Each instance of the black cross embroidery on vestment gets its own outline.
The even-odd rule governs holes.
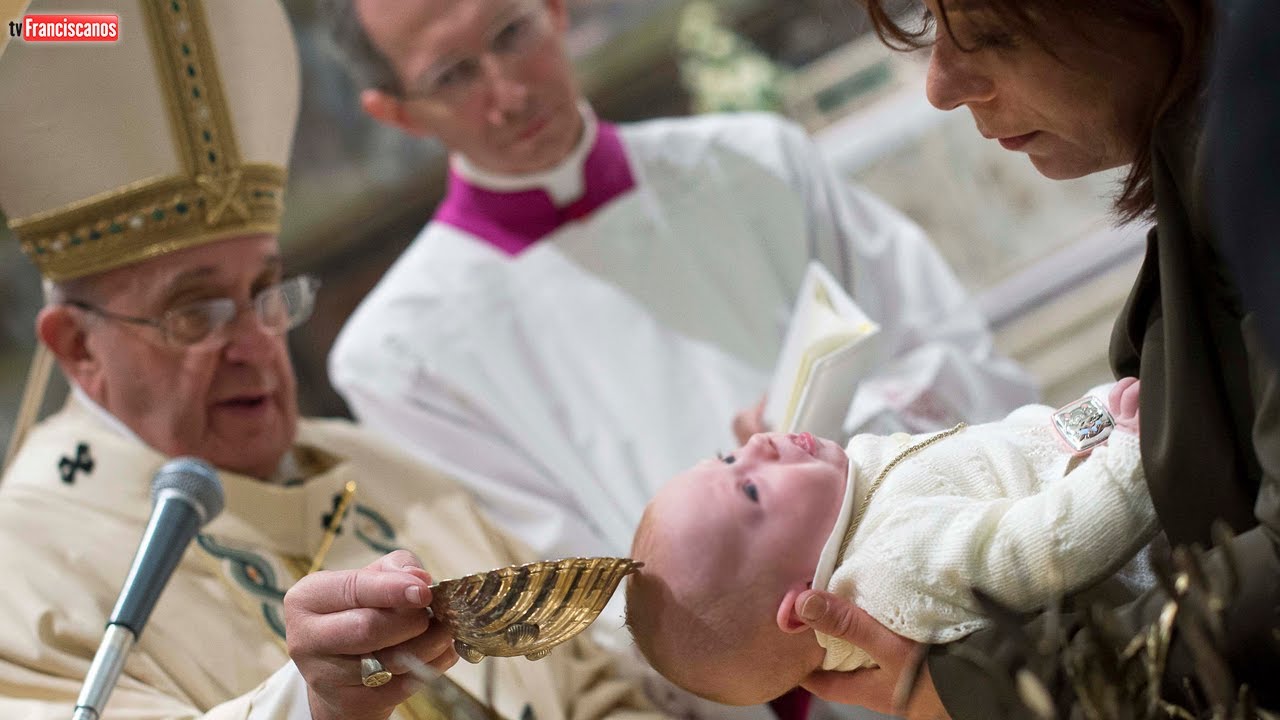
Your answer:
[[[94,467],[94,461],[91,456],[88,444],[82,442],[77,445],[74,458],[63,456],[59,461],[58,466],[62,481],[69,485],[74,483],[78,473],[82,470],[87,474],[91,474]]]

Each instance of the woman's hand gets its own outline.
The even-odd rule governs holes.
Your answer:
[[[386,720],[397,706],[422,686],[423,681],[410,672],[426,665],[442,673],[459,659],[443,626],[430,623],[431,579],[413,554],[400,549],[359,570],[315,572],[299,581],[284,597],[287,649],[307,684],[311,715],[316,720]],[[395,676],[383,686],[368,688],[362,684],[361,659],[371,654]]]
[[[861,706],[877,712],[897,715],[913,720],[949,720],[949,716],[934,688],[925,659],[927,647],[892,632],[846,599],[826,592],[810,590],[800,594],[795,601],[795,613],[809,626],[820,632],[849,642],[867,651],[880,667],[847,672],[815,671],[801,684],[805,689],[828,701]]]

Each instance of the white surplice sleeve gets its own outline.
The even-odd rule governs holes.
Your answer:
[[[783,144],[794,183],[807,202],[811,253],[822,260],[865,312],[881,325],[882,363],[859,387],[845,420],[845,433],[921,432],[948,426],[959,420],[975,423],[998,419],[1017,407],[1036,400],[1038,391],[1030,377],[1011,361],[995,351],[985,317],[921,228],[889,205],[838,176],[813,143],[798,127],[787,124]]]
[[[497,524],[507,533],[522,540],[541,558],[558,558],[584,554],[584,548],[601,548],[600,555],[616,544],[591,523],[570,493],[498,423],[491,421],[430,372],[425,361],[412,352],[378,354],[359,351],[362,339],[350,337],[340,340],[330,358],[330,376],[361,423],[436,470],[450,476],[476,494]]]

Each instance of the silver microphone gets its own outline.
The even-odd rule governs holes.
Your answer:
[[[126,656],[139,637],[159,596],[189,544],[201,527],[221,512],[224,504],[223,491],[215,471],[206,462],[185,456],[168,462],[154,476],[151,491],[153,511],[99,647],[87,675],[76,705],[73,720],[97,720],[122,670]]]

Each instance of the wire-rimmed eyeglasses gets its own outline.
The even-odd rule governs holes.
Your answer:
[[[158,317],[138,317],[119,314],[81,300],[65,300],[66,304],[111,320],[153,328],[159,331],[167,344],[182,348],[190,348],[223,340],[226,328],[240,315],[242,308],[234,299],[224,297],[204,300],[180,306],[166,311]],[[252,308],[261,327],[272,334],[281,335],[300,325],[310,317],[320,282],[313,276],[299,275],[262,289],[254,295],[249,304]]]

